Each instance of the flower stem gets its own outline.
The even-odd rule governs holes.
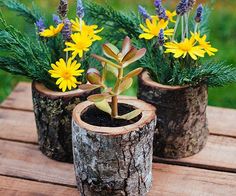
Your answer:
[[[194,33],[198,33],[197,32],[199,26],[199,23],[196,23],[195,26]]]
[[[173,41],[175,37],[176,32],[179,24],[180,18],[180,16],[178,16],[176,21],[173,35],[172,40]]]
[[[182,35],[182,41],[184,41],[185,36],[184,23],[184,16],[181,16],[181,21]]]
[[[189,12],[185,14],[185,21],[186,25],[185,23],[186,27],[185,31],[187,32],[185,32],[186,34],[187,39],[189,35],[189,27],[188,29],[189,22],[188,24],[189,16]]]

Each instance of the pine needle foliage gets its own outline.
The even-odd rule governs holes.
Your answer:
[[[0,61],[0,68],[11,73],[28,77],[29,79],[44,83],[46,85],[51,88],[55,88],[55,84],[52,83],[50,75],[47,73],[50,68],[51,60],[51,56],[48,47],[42,42],[41,42],[35,38],[31,38],[23,34],[12,26],[8,25],[3,18],[0,12],[0,23],[1,27],[0,34],[0,48],[1,52]]]
[[[42,17],[41,13],[37,7],[36,7],[34,3],[32,3],[32,9],[30,9],[23,4],[16,0],[0,0],[0,6],[4,6],[10,10],[14,11],[19,14],[19,15],[24,17],[26,20],[27,21],[33,23],[33,24]]]
[[[107,5],[105,7],[95,3],[87,2],[86,5],[87,12],[90,13],[89,17],[97,21],[98,25],[99,24],[105,25],[110,30],[109,37],[114,41],[127,34],[132,37],[135,43],[139,47],[144,47],[148,50],[144,58],[140,60],[141,65],[149,71],[154,81],[164,84],[169,85],[196,85],[200,83],[205,83],[211,87],[216,87],[223,86],[227,84],[236,82],[236,67],[219,62],[211,61],[202,61],[197,65],[182,67],[180,62],[173,58],[169,58],[167,62],[163,60],[165,54],[158,52],[157,47],[154,42],[149,42],[142,40],[138,38],[140,33],[139,25],[141,22],[141,18],[133,13],[129,14],[119,11],[114,10],[113,8]],[[209,32],[207,21],[209,17],[210,9],[206,7],[205,16],[204,14],[205,22],[201,24],[201,31],[205,33]]]

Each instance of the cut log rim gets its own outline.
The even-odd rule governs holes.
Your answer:
[[[194,88],[194,86],[189,85],[185,85],[181,86],[179,85],[175,86],[165,85],[158,83],[152,80],[149,73],[147,72],[149,71],[145,71],[141,73],[140,76],[139,76],[142,81],[148,86],[155,87],[153,88],[158,88],[163,90],[167,90],[174,91],[181,90],[189,88]]]
[[[77,96],[81,95],[87,92],[90,92],[90,90],[87,91],[79,89],[74,90],[66,92],[64,92],[54,91],[49,89],[44,85],[41,83],[40,83],[33,81],[32,84],[32,88],[39,92],[45,96],[49,97],[53,99],[58,99],[59,97],[66,98],[70,97]]]
[[[153,120],[155,119],[156,115],[156,108],[153,106],[140,100],[131,98],[126,100],[121,98],[118,103],[128,104],[126,105],[131,105],[142,110],[142,116],[140,120],[135,123],[126,126],[116,127],[103,127],[91,125],[85,122],[81,119],[81,114],[85,111],[87,107],[91,106],[95,103],[88,101],[78,104],[73,111],[73,119],[76,124],[82,128],[86,129],[86,130],[94,133],[99,134],[110,136],[114,136],[112,137],[123,135],[131,132],[143,127],[147,124],[148,124]],[[130,103],[131,99],[133,101]],[[144,110],[142,109],[145,108]]]

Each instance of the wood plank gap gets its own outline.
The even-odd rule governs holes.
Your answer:
[[[213,166],[204,164],[197,163],[185,162],[180,161],[182,160],[167,159],[156,157],[154,155],[153,159],[153,163],[158,163],[172,165],[178,166],[182,166],[186,167],[202,169],[206,170],[222,172],[231,173],[236,173],[236,167],[235,169],[231,168],[221,167],[217,166]]]
[[[4,109],[16,111],[29,112],[31,112],[32,114],[33,110],[25,109],[21,108],[21,109],[11,107],[5,106],[0,105],[0,109]]]
[[[46,184],[57,185],[65,187],[73,188],[77,188],[77,186],[72,185],[68,184],[64,184],[50,181],[38,180],[36,180],[32,178],[21,176],[22,177],[17,176],[4,174],[0,174],[0,176],[9,177],[17,179],[27,180],[35,182],[43,183]]]
[[[27,141],[26,142],[21,140],[13,139],[9,139],[0,137],[0,140],[12,142],[14,142],[26,144],[30,144],[38,146],[38,143],[37,142],[33,142]]]
[[[210,133],[210,135],[220,137],[224,137],[236,139],[236,134],[235,136],[233,135],[217,134],[215,133]]]

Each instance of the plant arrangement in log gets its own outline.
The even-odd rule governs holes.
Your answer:
[[[150,15],[144,7],[138,6],[139,16],[133,13],[127,14],[116,11],[109,6],[105,7],[95,4],[86,4],[87,9],[90,11],[91,16],[96,15],[96,21],[102,25],[106,25],[103,21],[105,18],[107,24],[106,29],[110,29],[113,33],[111,39],[117,40],[124,34],[128,34],[138,47],[143,47],[147,49],[146,55],[139,61],[142,67],[146,70],[139,76],[138,87],[138,98],[143,100],[156,106],[158,113],[158,121],[156,131],[154,135],[154,155],[167,158],[178,158],[187,157],[196,154],[205,146],[209,132],[207,124],[206,109],[208,101],[208,87],[221,86],[231,83],[236,82],[236,68],[230,65],[226,65],[220,61],[211,60],[218,50],[209,43],[208,19],[211,10],[201,4],[196,7],[196,11],[193,12],[196,0],[180,0],[174,12],[164,8],[161,0],[154,0],[155,15]]]
[[[125,74],[125,69],[131,64],[143,57],[146,52],[146,48],[138,49],[132,45],[129,37],[126,37],[123,42],[121,51],[112,43],[107,43],[102,46],[105,57],[94,54],[92,56],[102,63],[102,68],[101,72],[94,68],[90,68],[87,72],[86,76],[89,83],[80,85],[81,89],[86,90],[100,88],[102,89],[102,93],[89,96],[88,101],[78,104],[75,108],[73,113],[72,128],[72,135],[74,162],[77,184],[80,191],[81,195],[144,195],[151,189],[152,175],[153,136],[156,125],[156,120],[155,109],[153,106],[135,98],[131,98],[118,96],[129,88],[130,88],[133,82],[133,78],[142,72],[142,68],[138,68]],[[109,84],[108,77],[114,75],[114,85]]]
[[[73,155],[72,152],[71,122],[73,109],[79,103],[86,100],[91,94],[98,93],[99,89],[92,91],[83,91],[78,89],[78,85],[86,82],[86,80],[84,72],[88,70],[89,64],[95,64],[90,59],[91,52],[95,52],[99,41],[101,40],[100,33],[103,29],[94,24],[90,25],[86,23],[85,14],[85,10],[81,0],[77,0],[76,18],[70,20],[68,17],[69,7],[68,0],[60,0],[58,5],[57,14],[53,14],[52,21],[47,21],[36,6],[31,10],[17,0],[9,0],[5,1],[0,1],[1,5],[15,11],[26,18],[28,22],[34,24],[36,33],[25,34],[19,31],[14,27],[7,24],[1,13],[0,18],[1,25],[0,34],[0,47],[1,51],[0,62],[0,68],[13,74],[25,76],[33,81],[32,86],[33,103],[38,135],[38,140],[40,149],[46,156],[59,161],[72,162]]]
[[[107,58],[93,54],[92,57],[100,61],[103,67],[101,74],[96,68],[90,68],[87,72],[87,79],[90,84],[80,85],[80,89],[89,90],[99,88],[103,89],[103,93],[89,96],[88,100],[94,103],[97,108],[111,116],[112,121],[110,122],[110,126],[116,126],[114,120],[118,119],[123,120],[131,120],[140,115],[142,111],[138,109],[125,114],[119,115],[118,96],[127,90],[132,86],[133,82],[133,77],[138,76],[142,72],[143,68],[138,68],[130,72],[125,75],[124,69],[128,67],[131,64],[140,59],[144,56],[146,52],[145,47],[139,50],[133,46],[132,46],[130,38],[126,37],[123,42],[121,52],[117,47],[110,43],[103,44],[102,48],[104,54]],[[115,78],[115,83],[112,88],[107,86],[108,80],[107,82],[108,75],[111,73]],[[112,99],[111,100],[110,104],[108,99]],[[108,123],[105,120],[104,123]]]

